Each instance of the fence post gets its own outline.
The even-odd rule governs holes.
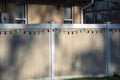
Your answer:
[[[55,22],[54,21],[50,21],[50,28],[51,26],[50,31],[50,80],[54,80],[55,76],[55,35],[54,30],[55,32],[54,26]]]
[[[109,27],[110,23],[105,24],[107,25],[106,28],[106,72],[107,76],[110,76],[111,74],[111,60],[110,47],[110,38]]]

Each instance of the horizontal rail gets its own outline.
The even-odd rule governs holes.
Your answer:
[[[50,28],[50,24],[0,24],[0,29],[18,29],[31,28]]]
[[[106,26],[108,25],[104,24],[54,24],[54,28],[108,28]]]
[[[108,28],[120,28],[120,24],[108,24]]]
[[[54,29],[55,28],[120,28],[120,24],[53,24]],[[50,28],[50,25],[52,24],[46,23],[44,24],[0,24],[0,29],[17,29],[30,28]],[[109,27],[107,27],[107,26],[108,26]]]

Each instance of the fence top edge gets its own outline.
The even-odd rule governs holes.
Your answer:
[[[30,28],[50,28],[50,24],[0,24],[0,28],[4,29],[8,29],[11,28],[9,29],[15,28],[19,29]]]
[[[105,24],[53,24],[54,28],[107,28],[107,25]]]
[[[51,24],[53,25],[46,23],[48,24],[0,24],[0,29],[7,29],[11,28],[9,29],[15,28],[19,29],[28,28],[52,28],[50,27],[55,28],[120,28],[120,24]]]

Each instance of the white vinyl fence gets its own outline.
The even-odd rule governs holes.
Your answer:
[[[29,46],[31,45],[35,45],[35,47],[30,46],[30,49],[34,48],[33,54],[30,56],[26,63],[29,66],[24,66],[26,67],[31,67],[30,70],[31,71],[29,74],[29,68],[26,75],[24,75],[24,67],[18,67],[21,69],[19,70],[23,70],[23,75],[19,76],[21,71],[19,71],[17,78],[12,77],[11,80],[14,78],[15,79],[20,80],[18,79],[26,80],[30,79],[35,80],[42,80],[46,79],[53,80],[65,79],[83,77],[100,77],[112,75],[114,71],[115,72],[119,73],[120,69],[119,61],[120,59],[120,49],[119,51],[120,45],[120,36],[119,38],[120,32],[120,25],[118,24],[57,24],[53,22],[46,24],[0,24],[0,36],[1,40],[0,47],[3,48],[2,41],[2,37],[3,39],[5,35],[14,34],[19,34],[23,36],[21,37],[24,37],[25,33],[27,37],[23,38],[30,40],[34,43],[29,45],[29,42],[27,41]],[[11,72],[7,72],[7,68],[5,71],[2,65],[7,64],[7,63],[2,62],[2,58],[4,60],[1,56],[0,59],[0,71],[3,71],[0,73],[1,79],[1,80],[5,79],[7,80],[7,79],[3,77],[10,73]],[[27,35],[29,34],[36,37],[32,40],[30,39],[34,37],[26,38],[28,37]],[[29,61],[31,64],[34,59],[36,63],[37,64],[30,65]],[[34,36],[38,34],[42,35],[46,35],[39,38],[39,36]],[[43,66],[43,68],[39,69],[37,69],[36,66]],[[0,57],[2,54],[2,50],[0,50]],[[38,75],[42,75],[42,73],[46,73],[42,76]],[[36,73],[38,76],[36,77],[32,77],[36,75]],[[25,77],[24,79],[20,78],[21,77],[25,76],[23,77]],[[25,44],[23,39],[23,44],[24,45]],[[40,70],[43,72],[39,72],[38,70]],[[36,71],[34,71],[34,70],[36,67]],[[16,69],[16,75],[17,73],[18,69],[17,71]],[[38,44],[35,42],[38,41]],[[33,55],[34,55],[36,56],[34,58]],[[20,59],[22,60],[22,56]],[[15,71],[13,68],[13,72]],[[37,72],[41,74],[37,74]],[[32,52],[32,50],[31,49],[31,54]],[[22,64],[18,65],[21,66]],[[27,53],[27,52],[28,51],[24,52]],[[13,53],[16,54],[16,52]],[[44,56],[44,58],[41,57]],[[41,50],[40,52],[38,51]],[[26,62],[26,57],[25,60]],[[39,61],[40,58],[40,63]],[[36,65],[39,64],[41,65]]]

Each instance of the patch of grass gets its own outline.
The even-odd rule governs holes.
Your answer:
[[[120,75],[118,73],[114,72],[113,75],[113,76],[100,77],[93,78],[89,77],[83,78],[79,78],[69,79],[65,79],[68,80],[120,80]]]
[[[112,77],[108,77],[96,78],[79,78],[69,79],[65,79],[68,80],[120,80],[120,75],[119,77],[115,76],[110,76]]]

